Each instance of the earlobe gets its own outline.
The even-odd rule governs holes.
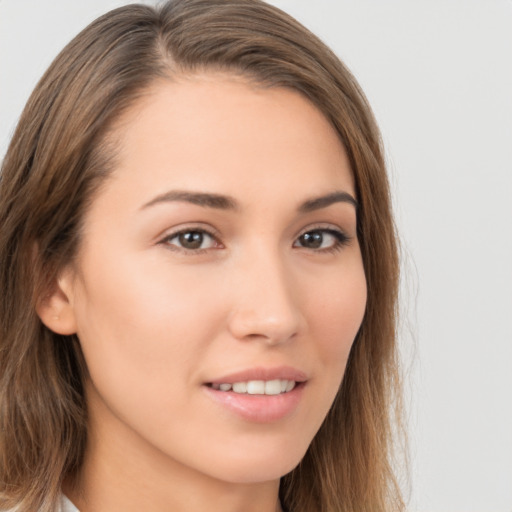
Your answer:
[[[52,290],[40,299],[36,307],[36,311],[44,325],[57,334],[66,335],[71,335],[77,332],[76,318],[73,303],[71,274],[65,271],[55,282]]]

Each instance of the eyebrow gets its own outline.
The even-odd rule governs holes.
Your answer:
[[[233,197],[212,193],[182,191],[170,191],[157,196],[141,207],[142,210],[161,203],[174,202],[186,202],[203,207],[224,210],[230,210],[235,211],[239,210],[239,204]],[[309,199],[302,203],[296,210],[300,213],[306,213],[325,208],[333,204],[341,202],[351,204],[357,209],[359,204],[352,195],[344,191],[335,191],[322,196]]]
[[[143,205],[141,209],[144,209],[160,203],[173,202],[186,202],[203,207],[225,210],[238,210],[238,203],[232,198],[227,196],[211,193],[192,192],[184,191],[169,191],[156,197],[147,203]]]
[[[298,211],[301,213],[306,213],[328,207],[333,204],[341,202],[344,203],[348,203],[354,206],[357,211],[358,207],[358,203],[354,197],[347,192],[343,191],[334,191],[334,192],[315,198],[307,200],[299,206]]]

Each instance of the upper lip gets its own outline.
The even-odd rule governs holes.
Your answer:
[[[210,384],[231,384],[239,382],[245,382],[257,380],[267,381],[274,380],[286,380],[298,382],[303,382],[307,380],[307,376],[305,372],[289,366],[280,366],[278,367],[256,367],[232,373],[229,374],[208,382]]]

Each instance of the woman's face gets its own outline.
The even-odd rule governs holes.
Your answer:
[[[311,103],[292,90],[256,88],[230,76],[209,74],[157,84],[122,118],[113,135],[119,148],[115,171],[96,195],[85,218],[82,243],[76,263],[61,276],[60,285],[69,303],[89,372],[87,390],[92,436],[114,457],[145,463],[152,460],[231,482],[261,482],[279,478],[297,465],[324,419],[340,385],[352,343],[363,318],[366,301],[366,283],[356,232],[355,188],[347,156],[331,125]]]

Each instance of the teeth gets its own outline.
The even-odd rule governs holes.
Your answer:
[[[276,395],[281,393],[281,381],[279,380],[273,380],[271,381],[267,381],[265,384],[265,394],[268,395]]]
[[[240,382],[238,383],[234,383],[232,386],[234,392],[239,393],[247,393],[247,384],[249,383],[244,382]]]
[[[296,381],[289,381],[288,383],[285,391],[288,392],[294,389],[296,383],[294,382]]]
[[[294,389],[296,382],[292,380],[284,380],[274,379],[276,380],[265,381],[259,380],[243,382],[239,382],[231,384],[226,383],[218,384],[213,384],[212,387],[217,390],[224,391],[231,391],[242,394],[261,395],[277,395],[283,393],[289,392]]]
[[[247,393],[250,394],[264,394],[265,392],[265,382],[263,381],[251,381],[247,382]]]

